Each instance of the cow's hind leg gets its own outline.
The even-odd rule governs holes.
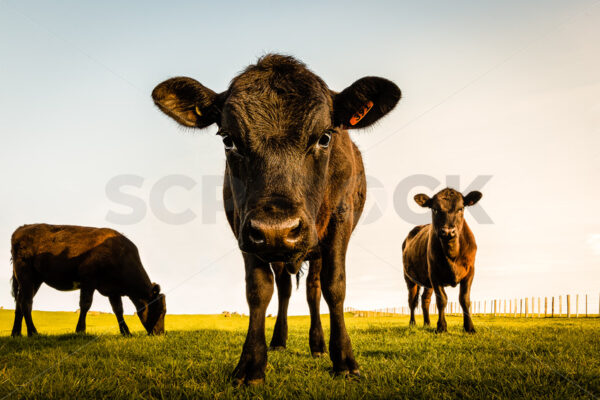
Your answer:
[[[38,334],[37,330],[34,325],[32,318],[32,306],[33,298],[35,295],[41,284],[41,282],[33,282],[29,280],[25,280],[20,284],[18,296],[18,300],[20,304],[20,308],[26,323],[27,330],[28,336],[32,336]]]
[[[418,285],[411,281],[407,280],[408,294],[408,302],[410,310],[410,320],[409,325],[415,325],[415,310],[418,304],[419,294],[420,289],[419,285]]]
[[[291,276],[284,267],[284,263],[273,263],[272,267],[275,274],[278,298],[278,311],[277,318],[272,338],[269,349],[274,350],[282,349],[286,348],[286,344],[288,335],[287,312],[292,290],[292,280]]]
[[[114,296],[109,296],[109,300],[113,310],[118,322],[121,334],[125,336],[129,336],[130,332],[124,320],[123,313],[124,313],[123,309],[123,305],[121,296],[117,295],[112,295]]]
[[[326,351],[326,347],[320,316],[321,284],[320,279],[320,275],[322,267],[322,263],[321,259],[311,260],[309,264],[309,270],[306,283],[307,289],[307,298],[311,320],[309,334],[309,345],[311,353],[313,357],[319,357],[325,355]]]
[[[20,304],[18,300],[19,285],[18,281],[13,272],[12,282],[12,294],[14,298],[15,302],[15,316],[11,335],[14,337],[21,336],[23,314],[21,310]]]
[[[429,310],[433,289],[424,287],[423,294],[422,292],[421,299],[421,303],[424,321],[424,326],[426,327],[430,326],[430,317]]]
[[[473,278],[473,273],[471,275],[461,281],[460,284],[459,301],[463,310],[464,328],[465,332],[470,333],[475,333],[475,329],[471,318],[470,309],[470,289]]]
[[[16,298],[15,301],[15,315],[13,327],[12,332],[12,336],[14,337],[21,336],[23,315],[21,308],[20,303]]]
[[[76,333],[85,333],[86,329],[86,319],[87,313],[91,307],[93,300],[94,288],[82,287],[80,290],[80,300],[79,304],[80,308],[80,312],[78,322],[76,328]]]
[[[244,254],[246,274],[246,296],[250,312],[250,320],[247,334],[240,359],[233,373],[234,384],[239,385],[240,383],[251,384],[263,383],[267,361],[267,349],[265,335],[265,318],[266,310],[273,293],[273,274],[268,263],[262,262],[256,257],[248,254]]]

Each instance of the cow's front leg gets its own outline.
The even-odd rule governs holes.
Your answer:
[[[430,288],[424,287],[424,290],[421,296],[422,308],[423,315],[424,321],[424,326],[426,327],[430,326],[430,320],[429,309],[433,290]]]
[[[290,275],[285,268],[283,263],[273,263],[272,265],[275,275],[275,279],[277,287],[278,305],[278,312],[273,334],[269,349],[272,350],[276,350],[285,349],[288,335],[287,312],[292,289],[292,280]]]
[[[470,333],[475,333],[475,329],[471,318],[470,309],[470,291],[471,285],[473,278],[473,274],[470,274],[470,276],[466,277],[460,283],[459,301],[463,310],[464,326],[465,332]]]
[[[238,385],[242,383],[249,384],[256,384],[264,381],[267,358],[267,349],[265,335],[265,316],[266,310],[273,293],[273,274],[268,263],[262,262],[252,255],[244,254],[246,274],[246,295],[249,308],[249,327],[240,359],[233,373],[234,384]]]
[[[438,319],[436,332],[439,333],[447,332],[447,324],[445,316],[445,308],[447,304],[447,296],[443,286],[434,284],[433,287],[436,297],[436,302],[438,310],[439,315]]]
[[[87,287],[83,286],[80,290],[80,313],[77,325],[76,326],[76,333],[85,333],[86,329],[86,317],[88,312],[91,307],[93,300],[94,288]]]
[[[312,356],[316,357],[325,356],[326,350],[325,341],[320,316],[321,284],[320,279],[320,275],[322,268],[322,259],[316,259],[311,261],[310,260],[309,270],[306,282],[307,298],[311,320],[309,334],[309,345]]]
[[[360,375],[358,365],[354,357],[350,339],[345,326],[343,305],[344,306],[346,284],[345,271],[345,257],[346,245],[338,242],[337,245],[332,245],[328,250],[329,254],[324,254],[322,258],[323,262],[321,274],[322,291],[330,311],[330,341],[329,346],[330,356],[333,363],[333,370],[336,375],[343,375],[350,374],[356,376]]]

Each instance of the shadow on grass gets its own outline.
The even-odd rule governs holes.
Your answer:
[[[358,328],[352,329],[355,333],[368,334],[391,334],[399,336],[408,336],[413,335],[419,333],[437,334],[435,327],[431,326],[424,327],[422,326],[412,326],[407,325],[403,326],[373,326],[365,328]]]
[[[51,348],[61,348],[64,350],[71,350],[75,347],[85,346],[104,338],[111,339],[123,336],[119,334],[114,335],[110,334],[104,334],[100,335],[94,334],[70,333],[64,334],[51,335],[47,334],[38,334],[30,337],[26,336],[14,337],[8,336],[0,337],[0,348],[6,354],[20,352],[24,350],[33,351],[40,351]],[[129,338],[123,337],[123,341]]]

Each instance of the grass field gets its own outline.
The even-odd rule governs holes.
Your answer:
[[[358,381],[330,377],[331,363],[328,358],[312,359],[308,349],[309,317],[290,317],[288,350],[280,352],[270,352],[266,383],[262,386],[233,388],[229,376],[240,354],[248,322],[246,317],[187,315],[168,315],[166,321],[167,334],[158,338],[145,335],[136,316],[125,317],[134,336],[125,339],[119,335],[116,320],[112,314],[88,315],[88,335],[74,335],[77,313],[49,312],[34,312],[33,318],[41,335],[33,338],[11,338],[13,311],[3,309],[0,313],[0,398],[360,398],[592,398],[600,396],[600,319],[523,319],[475,317],[474,321],[478,333],[471,336],[461,332],[461,317],[449,317],[449,333],[440,335],[421,327],[409,328],[407,317],[357,318],[348,313],[346,321],[363,377]],[[267,318],[267,336],[269,341],[276,318]],[[322,316],[325,332],[328,338],[328,316]]]

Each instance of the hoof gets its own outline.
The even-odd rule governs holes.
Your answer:
[[[285,351],[286,349],[286,347],[284,346],[270,346],[268,349],[268,351]]]
[[[235,387],[239,387],[243,385],[244,384],[244,380],[242,379],[234,378],[232,381],[232,386]]]
[[[238,388],[236,387],[245,386],[256,386],[264,384],[265,380],[264,378],[260,378],[247,381],[243,380],[245,379],[234,378],[232,381],[232,386]]]
[[[363,377],[358,369],[356,370],[351,370],[348,376],[348,379],[357,381],[361,379]]]
[[[346,379],[350,381],[358,381],[363,377],[358,369],[350,371],[346,370],[342,371],[334,371],[333,375],[334,379]]]
[[[465,329],[465,333],[470,334],[475,334],[476,332],[477,331],[473,328],[469,329]]]
[[[21,332],[12,332],[11,336],[14,337],[22,337],[22,336]]]
[[[311,354],[313,358],[319,358],[327,356],[325,352],[312,352]]]
[[[345,371],[333,371],[333,375],[334,379],[340,379],[345,378],[349,376],[349,371],[347,370],[343,370]]]
[[[265,380],[264,378],[260,378],[256,379],[250,380],[246,382],[246,385],[251,386],[255,386],[264,384]]]

